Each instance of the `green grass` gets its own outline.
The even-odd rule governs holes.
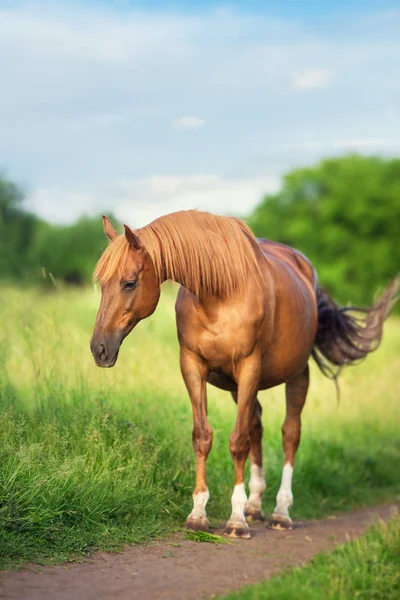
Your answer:
[[[117,366],[107,371],[95,367],[88,346],[99,301],[99,290],[65,291],[43,294],[33,289],[2,288],[0,299],[0,561],[3,568],[31,561],[61,561],[76,558],[97,548],[112,550],[121,548],[124,544],[144,541],[181,527],[191,509],[191,497],[194,480],[194,458],[191,441],[191,407],[179,370],[178,351],[173,305],[176,288],[167,285],[155,316],[141,323],[123,344]],[[399,423],[400,320],[394,318],[386,325],[384,345],[361,366],[346,371],[341,382],[342,400],[337,408],[334,386],[313,368],[311,389],[304,412],[302,441],[294,476],[293,518],[317,517],[399,495],[398,467],[400,454]],[[210,422],[214,430],[214,442],[208,465],[210,498],[207,512],[213,524],[229,518],[233,471],[227,440],[235,419],[235,406],[229,394],[209,387]],[[268,487],[264,507],[267,513],[272,511],[282,468],[281,427],[284,411],[284,389],[278,388],[260,394],[264,409],[265,445],[264,453]]]
[[[266,582],[242,588],[239,592],[226,595],[223,600],[355,600],[398,600],[400,596],[400,518],[398,516],[387,524],[382,523],[372,526],[366,535],[349,544],[342,546],[330,554],[322,553],[316,556],[307,567],[289,569],[284,575],[275,577]]]
[[[231,542],[225,537],[220,536],[201,531],[186,531],[186,539],[200,543],[224,544],[230,544]]]

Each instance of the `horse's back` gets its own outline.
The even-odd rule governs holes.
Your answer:
[[[273,259],[286,265],[290,265],[293,270],[311,282],[315,290],[317,283],[317,279],[315,270],[312,264],[306,256],[294,248],[282,243],[269,240],[260,237],[257,241],[264,255],[268,259]]]

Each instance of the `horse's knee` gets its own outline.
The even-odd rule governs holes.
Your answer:
[[[229,443],[229,447],[232,458],[239,461],[247,458],[250,450],[250,441],[249,434],[240,432],[233,431],[230,437]]]
[[[212,443],[212,430],[209,424],[205,424],[199,425],[194,425],[192,437],[193,443],[193,447],[196,454],[207,457],[211,449]]]

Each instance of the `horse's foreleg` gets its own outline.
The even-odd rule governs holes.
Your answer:
[[[303,373],[290,382],[286,384],[286,417],[282,427],[284,458],[284,464],[281,483],[276,499],[276,506],[269,523],[269,527],[280,529],[292,529],[292,521],[289,514],[289,508],[293,504],[292,483],[292,478],[295,456],[297,450],[300,442],[301,426],[301,413],[304,406],[309,384],[309,370],[307,366]]]
[[[247,500],[244,481],[244,473],[245,465],[250,449],[250,425],[255,404],[259,384],[260,362],[257,356],[251,356],[242,364],[238,378],[237,405],[237,415],[235,425],[230,438],[230,450],[234,463],[234,489],[232,497],[232,514],[225,528],[225,532],[228,536],[250,538],[249,528],[246,522],[244,513]]]
[[[250,494],[244,512],[247,520],[264,520],[264,516],[262,510],[262,497],[266,487],[263,469],[262,444],[263,427],[262,426],[262,408],[260,402],[256,399],[253,410],[249,428],[250,446],[250,479],[249,484]],[[232,392],[233,399],[237,402],[237,392]]]
[[[212,430],[208,422],[207,413],[206,381],[208,370],[205,364],[197,355],[186,349],[181,349],[180,361],[182,374],[191,399],[193,414],[193,446],[196,457],[196,483],[193,495],[193,509],[186,520],[186,529],[208,531],[208,521],[205,508],[209,497],[209,493],[206,481],[206,463],[212,444]]]

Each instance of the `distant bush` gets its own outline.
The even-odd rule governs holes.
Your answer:
[[[72,284],[82,284],[89,281],[95,264],[106,244],[100,217],[82,217],[75,224],[63,226],[49,224],[26,211],[23,206],[23,194],[14,183],[0,178],[0,276],[4,278],[22,278],[30,280],[40,280],[43,275]]]
[[[340,301],[369,304],[378,286],[384,285],[400,271],[400,159],[386,160],[382,158],[352,155],[344,157],[324,160],[318,166],[295,170],[285,176],[282,189],[277,194],[266,196],[247,221],[257,235],[285,243],[298,248],[312,261],[318,272],[320,284],[329,289]]]
[[[36,228],[30,252],[29,260],[37,272],[41,268],[48,274],[67,283],[80,285],[90,280],[95,264],[106,245],[106,241],[100,217],[92,218],[82,217],[75,224],[67,226],[55,226],[41,221]]]
[[[28,268],[27,261],[34,234],[38,221],[36,217],[24,210],[22,205],[23,199],[23,194],[13,182],[0,178],[0,275],[4,277],[20,277]]]

